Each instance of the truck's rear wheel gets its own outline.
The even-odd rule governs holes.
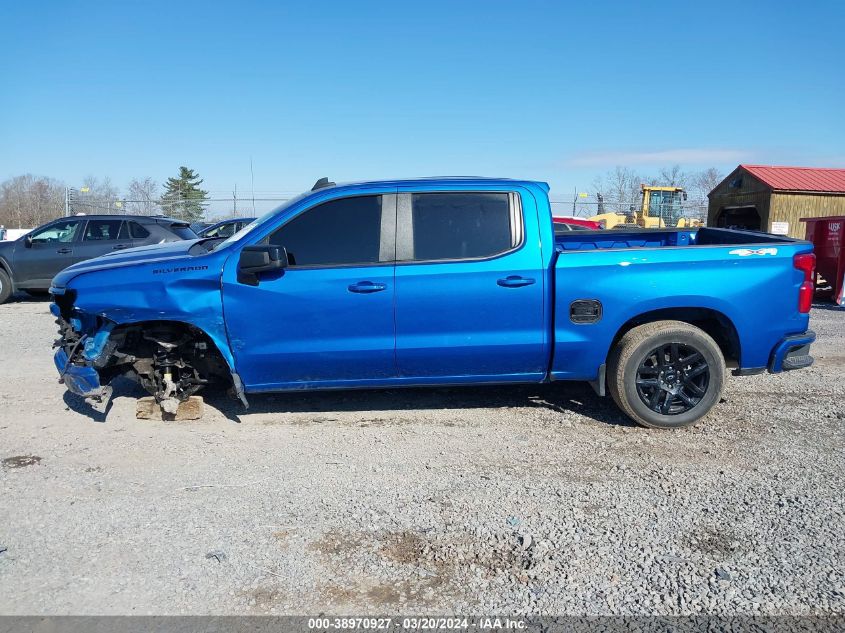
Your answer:
[[[4,303],[8,300],[12,293],[12,286],[11,281],[7,273],[0,267],[0,304]]]
[[[645,426],[657,428],[676,428],[693,424],[707,414],[719,400],[725,378],[725,361],[720,349],[714,340],[701,329],[680,321],[659,321],[636,327],[625,334],[611,352],[608,362],[608,388],[615,402],[632,419]]]

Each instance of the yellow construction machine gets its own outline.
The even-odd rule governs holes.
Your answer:
[[[634,211],[633,206],[629,214],[611,213],[601,213],[588,219],[595,221],[604,221],[606,229],[617,227],[634,226],[642,228],[656,228],[673,227],[690,228],[694,226],[700,226],[700,222],[682,216],[682,202],[687,199],[687,194],[683,188],[671,186],[654,186],[641,184],[641,203],[639,209]]]

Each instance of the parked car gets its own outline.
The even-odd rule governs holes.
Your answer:
[[[230,237],[245,226],[256,219],[251,217],[249,218],[237,218],[225,220],[211,225],[203,229],[199,232],[199,236],[203,238],[226,238]]]
[[[187,223],[164,217],[109,215],[88,215],[60,218],[37,228],[16,240],[0,243],[0,304],[6,301],[15,290],[23,290],[33,294],[47,294],[51,279],[60,271],[70,265],[108,253],[137,246],[192,239],[197,237]]]
[[[108,382],[121,373],[133,376],[169,411],[208,383],[227,386],[246,404],[249,393],[309,389],[589,381],[600,395],[609,393],[624,412],[642,425],[664,428],[684,426],[700,419],[719,401],[728,366],[738,375],[803,368],[813,363],[808,350],[816,335],[808,329],[814,261],[810,243],[786,237],[713,228],[575,232],[555,235],[545,182],[464,178],[374,182],[337,186],[322,180],[308,193],[289,201],[225,242],[180,243],[116,254],[72,266],[55,277],[51,290],[62,337],[54,362],[68,389],[101,406],[111,397]]]
[[[600,230],[605,228],[602,221],[595,221],[582,218],[567,216],[555,216],[553,219],[555,231],[580,230]]]
[[[213,222],[199,221],[195,221],[190,224],[190,228],[198,235],[205,229],[212,226]]]

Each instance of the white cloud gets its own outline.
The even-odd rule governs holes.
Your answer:
[[[672,164],[693,165],[716,165],[747,162],[753,160],[753,153],[746,150],[736,149],[720,149],[686,148],[651,151],[612,151],[582,153],[569,158],[567,162],[570,166],[588,167],[621,165],[626,166],[652,166]]]

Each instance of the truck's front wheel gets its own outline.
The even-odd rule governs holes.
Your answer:
[[[720,349],[714,340],[701,329],[680,321],[659,321],[636,327],[627,332],[613,349],[608,360],[608,388],[615,402],[632,419],[645,426],[659,428],[676,428],[693,424],[709,412],[719,399],[725,379],[725,361]]]

